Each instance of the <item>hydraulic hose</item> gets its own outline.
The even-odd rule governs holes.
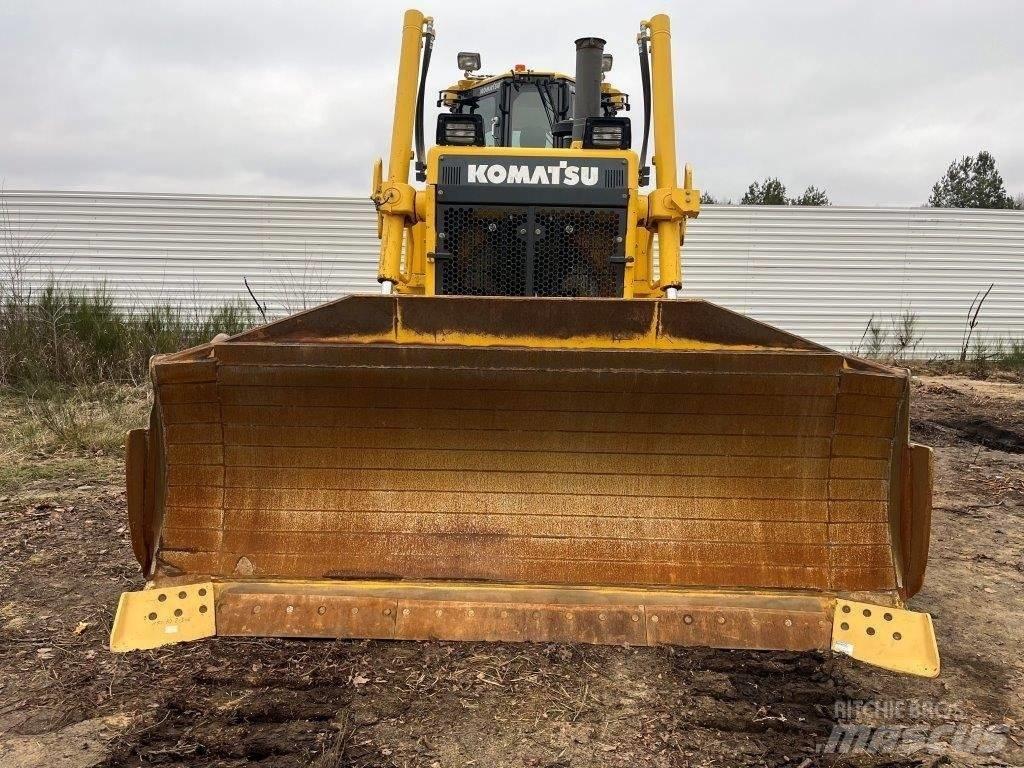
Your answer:
[[[424,107],[426,82],[431,56],[434,37],[433,26],[428,23],[424,36],[425,40],[421,71],[417,97],[415,124],[415,144],[416,150],[415,177],[417,181],[425,181],[427,168],[425,155],[424,118]]]
[[[647,158],[651,121],[651,80],[647,33],[644,28],[638,37],[638,42],[642,88],[642,94],[644,115],[643,134],[639,163],[639,186],[643,187],[649,184],[650,178],[650,168],[647,164]]]

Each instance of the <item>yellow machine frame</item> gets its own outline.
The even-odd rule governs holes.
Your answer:
[[[436,230],[433,219],[438,161],[441,156],[464,153],[476,155],[568,158],[626,158],[629,164],[629,207],[626,243],[626,271],[623,287],[623,298],[674,296],[681,287],[682,275],[680,252],[687,218],[697,217],[700,209],[700,190],[693,187],[692,170],[687,164],[681,189],[678,185],[671,52],[671,33],[668,15],[660,14],[641,24],[640,34],[650,39],[656,185],[648,195],[639,192],[639,162],[635,152],[587,150],[575,146],[569,149],[536,149],[497,147],[434,147],[429,151],[427,189],[417,190],[408,181],[414,127],[417,81],[424,30],[432,26],[433,19],[416,10],[408,10],[404,18],[392,137],[387,179],[383,178],[383,162],[378,159],[374,167],[371,197],[378,209],[378,230],[381,240],[378,280],[386,293],[433,294],[434,266],[428,255],[435,246]],[[658,237],[659,274],[656,280],[651,237]],[[456,87],[477,87],[487,80],[464,80]]]

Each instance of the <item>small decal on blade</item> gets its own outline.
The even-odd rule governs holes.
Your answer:
[[[854,651],[854,644],[844,641],[835,641],[832,645],[832,650],[841,653],[852,656]]]

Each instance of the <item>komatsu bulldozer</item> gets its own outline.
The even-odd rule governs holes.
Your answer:
[[[148,429],[131,431],[127,444],[127,501],[132,545],[147,581],[145,590],[123,594],[112,631],[111,649],[122,652],[215,635],[566,642],[835,651],[896,671],[935,676],[940,665],[930,616],[904,608],[922,583],[930,536],[931,450],[908,442],[909,373],[845,355],[698,299],[682,298],[680,256],[687,220],[700,212],[690,169],[677,173],[669,19],[660,14],[641,24],[637,39],[644,119],[635,153],[627,95],[603,80],[611,62],[599,37],[578,39],[574,76],[517,65],[494,76],[479,75],[479,54],[459,53],[460,80],[439,94],[435,147],[424,148],[425,83],[434,39],[433,19],[409,10],[404,18],[388,173],[378,160],[371,185],[381,241],[378,294],[348,296],[244,333],[151,361],[155,403]],[[649,191],[648,140],[653,122],[654,181]]]

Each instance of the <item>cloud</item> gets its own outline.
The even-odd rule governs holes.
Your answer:
[[[324,2],[176,1],[137,3],[110,0],[35,3],[6,2],[0,12],[0,177],[8,188],[37,188],[326,195],[366,194],[372,159],[387,153],[403,2]],[[809,184],[826,188],[835,202],[853,204],[920,204],[952,158],[986,148],[994,153],[1011,192],[1024,192],[1024,145],[1018,140],[1024,112],[1017,85],[1024,80],[1024,51],[1018,40],[1024,5],[1008,2],[789,2],[782,4],[728,0],[717,4],[680,4],[673,18],[679,156],[694,165],[698,184],[720,196],[738,198],[753,179],[777,174],[794,192]],[[480,50],[487,71],[499,71],[517,63],[572,72],[574,37],[603,35],[617,59],[610,80],[634,95],[634,120],[640,121],[635,39],[640,12],[619,2],[571,1],[543,6],[436,3],[438,40],[428,90],[435,92],[459,77],[454,64],[457,50]]]

